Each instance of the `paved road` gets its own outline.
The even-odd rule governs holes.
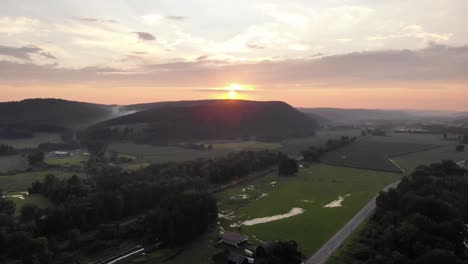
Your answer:
[[[372,213],[376,206],[376,196],[363,208],[352,218],[325,244],[312,256],[306,260],[305,264],[324,264],[328,259],[342,244],[349,235]],[[385,191],[398,185],[399,181],[386,187],[384,190]]]

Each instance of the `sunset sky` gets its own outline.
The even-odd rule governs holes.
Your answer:
[[[159,101],[216,98],[238,98],[256,100],[283,100],[295,106],[308,107],[468,110],[468,0],[302,0],[254,0],[178,0],[0,0],[0,101],[20,100],[25,98],[50,97],[111,104],[123,104]]]

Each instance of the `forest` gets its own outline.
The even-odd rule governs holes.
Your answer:
[[[90,256],[102,249],[117,245],[123,240],[146,245],[159,244],[169,247],[183,245],[204,232],[217,218],[218,213],[216,202],[211,190],[218,186],[247,176],[253,172],[275,166],[280,157],[277,153],[267,151],[231,153],[227,156],[211,160],[201,159],[186,162],[157,164],[136,172],[124,172],[119,167],[107,166],[89,170],[93,173],[90,177],[82,178],[75,176],[65,179],[48,174],[44,180],[33,182],[28,191],[31,194],[42,194],[53,203],[54,207],[42,209],[34,205],[25,205],[19,213],[19,217],[15,219],[15,203],[5,199],[0,199],[0,260],[20,259],[24,263],[48,263],[49,259],[54,259],[54,263],[70,263],[78,256]]]
[[[466,169],[458,167],[453,161],[444,161],[430,166],[420,166],[408,177],[404,177],[396,189],[380,193],[377,199],[377,208],[369,223],[348,248],[342,254],[334,263],[422,263],[428,264],[435,263],[466,263],[468,259],[465,241],[468,237],[466,224],[468,220],[468,178]]]

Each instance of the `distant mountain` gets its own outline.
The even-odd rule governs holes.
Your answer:
[[[394,110],[360,109],[350,109],[328,108],[301,108],[300,110],[306,113],[318,115],[328,120],[335,122],[343,122],[343,123],[360,121],[377,120],[408,120],[414,118],[410,113],[404,111]]]
[[[221,100],[217,100],[214,99],[210,100],[196,100],[174,101],[169,101],[159,102],[145,103],[122,106],[121,109],[122,110],[137,112],[145,110],[166,107],[172,107],[193,106],[204,105],[213,103]]]
[[[238,100],[206,100],[202,101],[188,101],[153,104],[151,109],[145,110],[103,122],[93,128],[102,132],[103,128],[113,128],[111,136],[129,139],[134,139],[141,142],[150,142],[155,143],[160,142],[205,139],[222,139],[257,136],[266,139],[272,139],[305,135],[310,135],[318,126],[316,121],[298,110],[283,102],[262,102]],[[115,128],[124,126],[131,127],[138,124],[140,128],[136,131],[115,131]],[[143,123],[145,129],[140,129]]]
[[[0,125],[12,124],[33,125],[75,126],[82,124],[89,124],[106,118],[111,116],[111,112],[110,107],[103,105],[63,100],[59,99],[28,99],[23,101],[13,102],[8,102],[0,103]]]

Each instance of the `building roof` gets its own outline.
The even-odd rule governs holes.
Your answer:
[[[222,236],[222,240],[235,242],[236,243],[240,243],[245,241],[249,238],[248,237],[238,233],[232,232],[228,232],[227,230]]]
[[[232,254],[232,252],[228,257],[227,261],[234,263],[243,263],[245,261],[246,257],[241,255],[236,254]]]

